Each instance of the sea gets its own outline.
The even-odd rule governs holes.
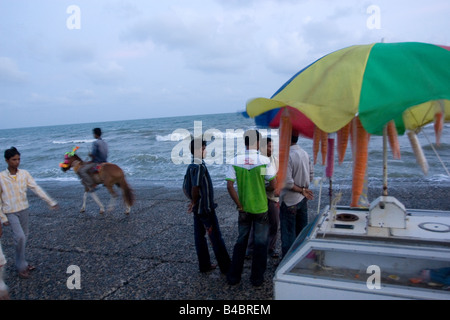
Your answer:
[[[99,126],[103,132],[103,138],[109,145],[109,161],[120,166],[131,184],[144,184],[174,188],[181,188],[187,165],[191,159],[189,147],[190,136],[202,134],[208,142],[206,162],[215,187],[224,187],[226,172],[234,155],[244,151],[242,135],[246,129],[259,129],[264,136],[269,136],[273,139],[276,153],[278,152],[278,129],[264,128],[257,127],[253,119],[246,117],[241,112],[230,113],[105,122],[75,124],[0,130],[0,148],[2,152],[14,145],[21,154],[21,168],[28,170],[38,183],[42,181],[69,182],[79,180],[73,171],[63,172],[59,166],[66,152],[72,151],[74,147],[79,147],[77,154],[86,161],[94,139],[92,129]],[[424,127],[418,137],[430,169],[426,175],[418,165],[407,135],[400,136],[401,159],[396,161],[388,151],[388,187],[407,184],[422,185],[450,185],[450,124],[445,124],[440,147],[435,146],[434,130],[432,125]],[[372,135],[369,146],[367,181],[369,187],[382,186],[383,176],[383,158],[382,137]],[[351,149],[349,144],[344,162],[339,165],[336,158],[332,179],[334,188],[351,188],[352,174],[352,162]],[[324,183],[328,184],[330,179],[325,176],[325,168],[320,159],[314,167],[315,182],[313,188]],[[298,143],[312,156],[312,139],[300,138]]]

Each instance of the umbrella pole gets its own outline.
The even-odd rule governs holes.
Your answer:
[[[332,183],[333,185],[332,180],[332,178],[329,178],[329,196],[330,208],[332,205],[332,201],[333,191],[332,193],[333,188]]]
[[[387,176],[387,125],[385,125],[383,129],[383,196],[388,196]]]
[[[332,181],[334,170],[334,161],[335,143],[335,139],[336,133],[330,133],[329,135],[328,133],[327,146],[326,171],[326,175],[329,179],[329,191],[330,207],[332,204],[332,198],[333,194],[332,190],[333,186],[333,181]]]

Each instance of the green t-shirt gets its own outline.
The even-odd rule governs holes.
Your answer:
[[[237,188],[239,199],[245,212],[257,214],[267,212],[268,210],[268,204],[265,186],[266,182],[275,178],[275,170],[271,163],[269,158],[260,154],[255,150],[247,150],[245,154],[236,156],[233,160],[233,164],[228,169],[226,176],[226,180],[229,181],[237,182]]]

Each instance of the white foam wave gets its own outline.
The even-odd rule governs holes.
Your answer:
[[[427,179],[428,181],[435,182],[450,182],[450,176],[449,176],[445,174],[435,174]]]
[[[95,139],[87,139],[83,140],[73,140],[61,141],[55,140],[51,142],[54,144],[78,144],[91,143],[95,141]]]
[[[68,178],[60,177],[50,177],[48,178],[35,178],[35,179],[37,182],[42,181],[46,181],[44,182],[50,181],[67,182],[78,181],[79,179],[75,177],[66,177]]]
[[[157,140],[155,141],[180,141],[184,139],[188,136],[187,134],[177,133],[170,133],[172,134],[164,135],[157,135],[155,139]]]
[[[243,138],[244,130],[240,129],[236,130],[227,130],[223,132],[219,130],[210,129],[203,133],[206,140],[210,141],[208,140],[214,137],[216,139],[229,139],[231,140],[236,139]],[[158,141],[180,141],[184,139],[190,135],[184,133],[175,132],[165,135],[157,135],[155,139]],[[264,137],[268,136],[268,132],[272,137],[278,137],[278,130],[266,130],[262,133]]]

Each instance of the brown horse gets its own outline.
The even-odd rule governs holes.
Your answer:
[[[103,163],[98,165],[98,172],[92,173],[92,178],[96,184],[103,184],[108,190],[111,195],[111,199],[108,207],[108,211],[113,211],[114,206],[117,195],[113,187],[116,185],[121,188],[124,202],[126,206],[126,210],[125,214],[129,214],[131,207],[134,202],[134,195],[125,178],[124,173],[120,167],[111,163]],[[80,157],[75,154],[76,148],[71,152],[66,153],[64,162],[59,165],[65,173],[67,171],[71,168],[78,174],[79,169],[88,163],[82,161]],[[100,206],[100,214],[103,214],[105,210],[103,205],[94,191],[88,192],[89,190],[85,184],[85,192],[83,198],[83,204],[80,212],[85,212],[86,200],[89,192],[90,193],[95,202]]]

